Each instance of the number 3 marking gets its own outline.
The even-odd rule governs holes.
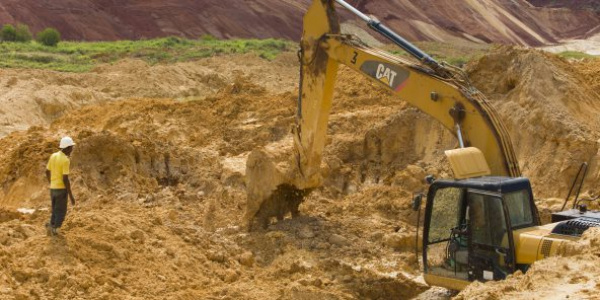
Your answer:
[[[358,54],[355,50],[354,53],[353,57],[351,61],[352,64],[356,64],[357,62],[357,58]]]

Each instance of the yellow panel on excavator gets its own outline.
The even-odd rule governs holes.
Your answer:
[[[444,151],[447,157],[456,179],[462,179],[490,175],[491,173],[490,169],[481,150],[474,147],[468,147],[466,148],[462,148]]]

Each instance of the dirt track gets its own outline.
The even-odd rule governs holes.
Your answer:
[[[1,139],[0,180],[0,298],[175,299],[407,299],[425,291],[414,254],[416,214],[409,208],[413,193],[424,189],[421,179],[427,174],[449,176],[442,151],[456,146],[453,136],[429,118],[346,69],[342,68],[330,123],[330,139],[325,156],[325,186],[311,195],[300,207],[302,217],[272,225],[267,230],[249,233],[244,230],[245,188],[245,161],[252,148],[276,149],[291,145],[289,130],[295,111],[297,71],[294,54],[287,54],[272,63],[252,56],[214,58],[196,63],[150,67],[134,60],[100,68],[95,73],[75,75],[34,71],[5,71],[0,88],[18,98],[1,98],[14,113],[6,124],[5,133],[37,124],[26,131],[16,131]],[[598,65],[594,63],[571,64],[538,51],[501,48],[468,67],[473,81],[486,93],[509,127],[524,174],[532,179],[539,206],[550,209],[558,204],[582,160],[592,163],[585,192],[597,195],[598,155],[600,97],[597,84]],[[74,187],[79,204],[69,212],[62,239],[49,239],[42,230],[49,213],[43,174],[45,161],[62,134],[72,135],[78,144],[72,158]],[[505,293],[502,285],[473,286],[465,295],[486,291],[502,299],[533,291],[524,282],[556,264],[570,264],[568,258],[545,262],[522,277],[516,276],[506,283],[521,286]],[[553,282],[572,280],[582,283],[578,292],[584,296],[598,270],[591,268],[586,279],[576,279],[576,270]],[[594,248],[571,259],[597,255],[597,241],[590,237]],[[35,208],[34,214],[17,213],[16,208]],[[83,90],[91,96],[66,98]],[[46,114],[43,107],[56,107],[55,113]],[[445,292],[427,291],[443,298]]]

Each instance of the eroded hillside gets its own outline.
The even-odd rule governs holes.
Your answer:
[[[0,3],[0,23],[27,23],[35,33],[46,27],[56,27],[63,33],[63,37],[70,40],[112,40],[150,38],[170,36],[179,36],[194,38],[207,34],[220,38],[280,38],[296,40],[300,37],[302,28],[302,17],[310,2],[306,0],[296,1],[263,0],[259,1],[211,0],[193,1],[189,0],[147,1],[135,0],[119,1],[105,0],[77,1],[71,0],[49,1],[23,0],[8,0]],[[369,14],[373,14],[408,39],[415,41],[436,41],[453,42],[502,43],[537,46],[557,43],[562,40],[583,38],[599,32],[600,19],[594,11],[575,9],[552,9],[535,7],[525,0],[470,0],[466,1],[444,0],[430,0],[374,1],[354,0],[348,2]],[[358,26],[364,30],[368,28],[344,11],[341,18],[352,27]]]

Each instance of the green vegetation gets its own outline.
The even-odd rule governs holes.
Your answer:
[[[251,39],[220,40],[210,35],[204,35],[196,40],[174,37],[147,40],[104,42],[73,42],[63,41],[52,47],[48,47],[36,42],[31,42],[31,33],[27,26],[20,24],[15,27],[6,24],[0,32],[1,38],[6,41],[4,33],[22,43],[6,42],[0,43],[0,68],[23,68],[46,69],[71,72],[84,72],[89,71],[99,64],[106,63],[112,63],[125,58],[141,59],[151,64],[184,62],[219,55],[254,53],[267,60],[271,60],[283,52],[296,50],[297,42],[272,39],[259,40]],[[436,42],[416,42],[417,46],[440,61],[445,61],[454,65],[461,66],[470,61],[479,58],[491,49],[494,45],[485,45],[465,43],[464,45],[452,45]],[[578,52],[563,52],[558,56],[577,59],[597,57]],[[408,57],[409,55],[395,46],[389,45],[382,48],[392,53],[401,56]]]
[[[37,41],[43,45],[48,46],[54,47],[57,46],[61,39],[61,36],[57,29],[51,28],[46,28],[37,34]]]
[[[219,40],[210,36],[204,36],[197,40],[172,37],[148,40],[104,42],[61,42],[55,47],[47,47],[35,42],[27,43],[0,43],[0,67],[47,69],[72,72],[87,72],[102,63],[111,63],[124,58],[132,58],[141,59],[151,64],[189,61],[212,56],[239,53],[255,53],[264,59],[271,60],[282,52],[296,49],[297,45],[293,42],[273,39],[259,40]]]
[[[0,32],[0,37],[2,41],[7,42],[28,42],[32,40],[32,35],[30,31],[28,26],[23,24],[17,24],[16,28],[10,24],[5,24]]]
[[[600,57],[581,52],[573,51],[566,51],[564,52],[558,53],[558,57],[559,56],[566,59],[596,59]]]
[[[8,42],[12,41],[16,41],[16,30],[14,26],[9,24],[7,24],[3,26],[1,32],[2,41],[8,41]]]
[[[17,24],[16,28],[16,32],[15,41],[18,42],[30,42],[32,39],[32,34],[28,26],[24,24]]]

